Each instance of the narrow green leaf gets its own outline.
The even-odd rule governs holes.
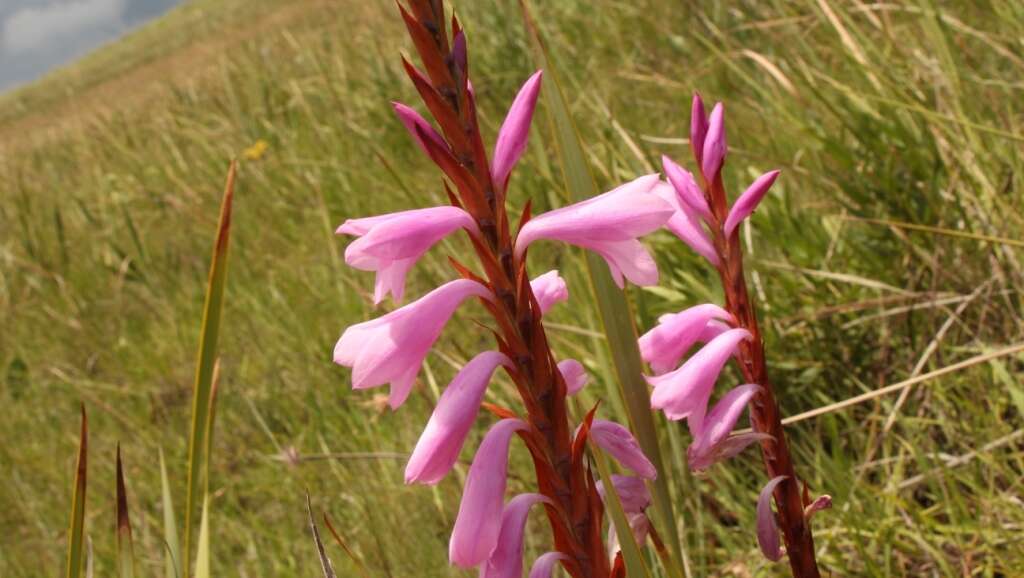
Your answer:
[[[180,578],[180,547],[171,491],[163,453],[161,448],[159,454],[161,476],[164,528],[164,537],[166,550],[165,555],[165,578]]]
[[[306,497],[308,518],[311,530],[318,553],[322,571],[324,578],[337,578],[332,563],[327,555],[312,513],[310,497],[307,492]]]
[[[217,236],[214,244],[211,266],[209,273],[201,330],[193,398],[192,424],[189,444],[188,483],[186,499],[184,537],[180,560],[186,561],[190,559],[192,518],[197,498],[205,487],[207,436],[211,398],[217,347],[225,286],[233,194],[237,164],[232,162],[228,172],[220,214]]]
[[[84,405],[81,405],[81,414],[80,447],[77,461],[69,528],[66,574],[67,578],[78,578],[82,575],[84,536],[84,526],[87,473],[87,441],[88,435],[87,418]]]
[[[630,578],[650,578],[651,574],[645,563],[639,547],[636,542],[621,502],[612,482],[611,470],[605,455],[596,445],[591,443],[589,447],[597,465],[604,489],[605,504],[610,512],[625,563],[627,574]]]
[[[210,541],[209,518],[209,493],[204,493],[199,534],[198,539],[196,562],[195,578],[210,578],[211,574],[210,565]]]
[[[586,252],[586,264],[619,383],[621,395],[625,401],[630,423],[644,452],[656,466],[659,476],[653,484],[652,505],[658,526],[671,550],[671,575],[682,576],[683,572],[679,564],[682,554],[667,483],[667,477],[650,406],[647,384],[642,377],[643,368],[638,346],[633,314],[625,293],[615,285],[604,261],[597,254]],[[539,29],[531,17],[526,0],[519,0],[537,64],[545,73],[544,103],[552,127],[565,185],[571,200],[578,201],[600,193],[592,173],[576,128],[560,85],[559,74],[545,46]]]
[[[134,578],[134,553],[131,526],[129,516],[120,447],[118,443],[116,454],[116,492],[117,514],[117,557],[118,577],[123,578]]]

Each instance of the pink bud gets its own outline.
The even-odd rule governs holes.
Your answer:
[[[701,165],[704,144],[708,127],[708,122],[703,101],[698,93],[694,93],[691,110],[690,139],[691,148],[698,166]]]
[[[509,174],[523,153],[526,146],[530,127],[540,88],[542,76],[542,71],[537,71],[525,82],[513,102],[501,127],[495,144],[491,166],[492,179],[496,187],[503,190],[506,186],[506,182]]]
[[[641,355],[644,361],[650,364],[656,374],[662,374],[675,368],[683,356],[702,336],[711,320],[716,319],[728,320],[733,317],[726,311],[715,304],[702,304],[687,309],[676,314],[665,315],[660,318],[658,325],[643,335],[638,342]]]
[[[707,202],[692,173],[684,169],[668,157],[663,155],[662,159],[664,172],[669,181],[676,191],[681,202],[688,206],[694,213],[706,220],[710,221],[712,215]]]
[[[659,376],[646,378],[648,382],[655,387],[652,397],[652,407],[656,409],[664,409],[666,416],[672,420],[687,418],[691,432],[696,436],[701,430],[709,399],[715,382],[726,362],[736,350],[740,341],[751,339],[751,335],[746,329],[732,329],[715,338],[701,349],[675,371]]]
[[[724,231],[727,236],[731,236],[738,225],[754,211],[776,179],[781,171],[775,170],[758,177],[734,203],[728,215],[724,225]]]
[[[460,279],[442,285],[418,300],[376,319],[351,326],[345,330],[334,349],[334,363],[352,368],[352,385],[354,389],[364,389],[391,383],[389,403],[393,409],[399,407],[407,398],[424,359],[454,311],[464,300],[472,296],[492,300],[493,296],[489,289],[476,281]]]
[[[536,559],[530,571],[528,578],[551,578],[555,564],[560,561],[564,561],[570,559],[566,555],[560,552],[547,552]]]
[[[479,354],[467,363],[448,386],[438,401],[437,405],[412,454],[405,470],[405,483],[436,484],[450,471],[458,457],[467,435],[473,424],[493,373],[499,365],[512,366],[512,362],[503,353],[488,351]]]
[[[524,225],[516,238],[515,255],[521,258],[529,244],[539,239],[558,240],[594,251],[603,257],[610,269],[613,278],[619,287],[623,287],[623,276],[638,285],[652,285],[657,283],[658,274],[654,260],[637,238],[657,230],[672,217],[673,208],[651,191],[659,181],[657,173],[638,178],[611,191],[572,205],[550,211],[533,218]]]
[[[623,466],[633,471],[643,478],[654,480],[657,476],[657,471],[654,466],[644,454],[637,441],[630,431],[621,425],[607,420],[594,419],[589,434],[590,438],[601,448],[606,451]]]
[[[778,527],[771,507],[772,495],[778,484],[785,480],[788,476],[779,476],[769,481],[760,492],[757,504],[757,535],[760,548],[764,556],[772,562],[782,559],[783,553],[780,543]]]
[[[560,277],[558,270],[552,270],[532,280],[530,285],[540,307],[542,314],[546,314],[549,309],[556,304],[567,300],[569,296],[565,280]]]
[[[718,176],[727,152],[727,148],[724,121],[724,107],[722,103],[717,103],[711,113],[707,133],[703,145],[701,164],[703,174],[708,183],[713,182]]]
[[[581,363],[574,359],[567,359],[558,363],[557,366],[566,384],[568,395],[575,395],[587,384],[589,377],[585,369]]]
[[[452,563],[464,568],[476,567],[488,559],[497,546],[501,524],[501,516],[503,509],[503,500],[506,487],[509,444],[514,433],[528,428],[528,424],[518,419],[510,418],[499,421],[488,432],[478,449],[467,476],[460,507],[449,544],[449,556]]]
[[[410,134],[421,150],[430,157],[429,153],[421,135],[424,135],[444,150],[448,150],[448,145],[441,135],[437,132],[431,124],[426,120],[414,109],[400,102],[392,102],[393,108],[400,121]]]
[[[741,414],[755,394],[762,388],[755,384],[745,384],[730,390],[718,401],[705,418],[701,429],[696,435],[687,452],[690,469],[697,471],[704,470],[716,463],[733,457],[752,443],[765,439],[771,439],[771,435],[754,432],[729,437]]]
[[[401,301],[407,272],[423,254],[439,241],[456,230],[464,228],[474,235],[480,234],[473,218],[462,209],[450,205],[399,212],[367,218],[347,220],[335,233],[355,235],[360,237],[348,246],[345,253],[346,263],[357,269],[376,272],[374,303],[379,303],[388,292],[393,294],[395,301]]]
[[[521,578],[523,563],[523,547],[525,526],[530,508],[540,502],[551,503],[550,499],[538,493],[516,495],[506,506],[501,517],[501,527],[496,547],[485,564],[480,567],[479,578]]]

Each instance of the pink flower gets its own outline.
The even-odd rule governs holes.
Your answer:
[[[724,233],[730,237],[738,225],[754,211],[781,172],[775,169],[757,178],[735,202],[730,210],[724,225]]]
[[[714,384],[725,363],[736,350],[739,343],[744,340],[751,339],[751,335],[746,329],[730,329],[714,339],[702,348],[675,371],[655,377],[646,377],[647,381],[655,388],[652,394],[652,408],[663,409],[667,417],[672,420],[687,418],[690,429],[694,435],[701,431],[704,417]]]
[[[429,152],[421,134],[424,135],[436,144],[443,149],[448,150],[448,145],[446,142],[430,123],[423,118],[417,111],[402,103],[396,102],[392,102],[393,108],[400,121],[410,134],[421,150],[429,156]]]
[[[699,93],[694,93],[691,111],[690,138],[690,144],[696,161],[699,167],[701,164],[704,144],[708,128],[708,123],[704,105]]]
[[[625,513],[637,513],[642,512],[651,504],[651,496],[643,479],[639,477],[612,474],[612,484],[616,494],[619,498]],[[603,480],[597,482],[596,489],[603,501],[606,501]]]
[[[532,280],[530,285],[540,307],[542,314],[546,314],[549,309],[556,304],[567,300],[569,296],[566,284],[564,279],[560,277],[558,270],[552,270]]]
[[[480,567],[479,578],[521,578],[523,566],[523,543],[525,526],[530,508],[540,502],[551,503],[550,499],[538,493],[519,494],[507,503],[501,517],[501,527],[496,547],[485,564]]]
[[[596,418],[592,423],[589,434],[590,438],[601,448],[606,451],[622,465],[646,479],[654,479],[658,476],[654,466],[644,454],[637,441],[628,429],[617,423]]]
[[[733,317],[719,306],[711,304],[702,304],[687,309],[679,313],[660,316],[658,325],[643,335],[638,342],[641,355],[645,362],[649,363],[656,374],[662,374],[675,368],[685,353],[703,336],[710,321],[714,319],[728,320]]]
[[[476,281],[460,279],[442,285],[418,300],[376,319],[351,326],[342,335],[334,348],[334,363],[352,368],[352,385],[354,389],[364,389],[391,383],[389,403],[392,408],[398,408],[407,398],[424,359],[454,311],[464,300],[472,296],[492,300],[493,296],[489,289]]]
[[[713,182],[718,176],[727,152],[727,148],[724,120],[724,107],[722,103],[717,103],[710,114],[706,136],[703,145],[701,164],[703,174],[708,183]]]
[[[772,562],[782,559],[783,553],[780,543],[778,528],[771,505],[772,495],[778,484],[785,480],[788,476],[778,476],[769,481],[760,492],[757,504],[757,536],[760,548],[764,556]]]
[[[638,546],[643,547],[650,532],[651,525],[649,520],[645,513],[626,513],[627,522],[633,535],[633,539]],[[618,538],[616,527],[613,522],[609,526],[607,542],[610,560],[614,560],[617,553],[621,551],[621,544]]]
[[[735,456],[752,443],[771,438],[769,434],[753,432],[729,436],[741,414],[751,399],[762,388],[755,384],[745,384],[730,390],[719,400],[707,415],[702,426],[687,451],[689,465],[692,470],[698,471],[705,470],[716,463]]]
[[[521,258],[530,244],[539,239],[558,240],[594,251],[604,258],[617,285],[623,287],[623,276],[638,285],[655,285],[659,276],[654,260],[637,238],[655,231],[666,223],[673,215],[673,208],[651,191],[659,182],[657,174],[640,177],[611,191],[572,205],[547,212],[528,221],[519,232],[515,244],[515,256]]]
[[[480,235],[477,226],[471,215],[461,209],[451,205],[398,212],[374,217],[347,220],[336,232],[360,237],[348,246],[345,253],[346,263],[357,269],[376,272],[374,302],[379,303],[388,292],[392,293],[396,301],[400,301],[404,292],[405,278],[408,271],[425,252],[443,238],[460,228],[464,228],[474,235]]]
[[[653,192],[668,203],[674,210],[672,217],[668,220],[666,227],[681,240],[699,254],[703,256],[711,263],[717,267],[720,261],[712,241],[703,227],[695,211],[684,202],[678,190],[668,183],[661,182],[655,187]]]
[[[693,174],[683,168],[668,157],[662,156],[663,169],[667,178],[678,194],[680,200],[692,210],[692,212],[704,219],[710,221],[712,214],[703,193],[697,184]]]
[[[589,377],[585,369],[581,363],[574,359],[567,359],[558,363],[557,366],[566,384],[568,395],[575,395],[587,384]]]
[[[538,557],[535,561],[530,571],[528,578],[551,578],[553,573],[554,565],[560,561],[564,561],[570,559],[564,553],[554,552],[548,552]]]
[[[537,70],[524,84],[514,100],[500,129],[495,143],[491,168],[492,178],[496,187],[502,190],[506,189],[508,176],[523,153],[526,146],[530,127],[541,84],[542,71]]]
[[[520,419],[509,418],[497,422],[488,432],[478,449],[467,476],[459,510],[449,545],[449,556],[452,563],[464,568],[476,567],[488,559],[497,545],[500,530],[504,495],[506,487],[509,443],[513,434],[530,427]]]
[[[512,368],[512,362],[503,353],[488,351],[477,355],[464,366],[444,391],[406,466],[405,475],[406,483],[436,484],[450,471],[458,457],[467,435],[473,424],[493,373],[500,364]]]

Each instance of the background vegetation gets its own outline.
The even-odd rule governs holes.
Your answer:
[[[371,276],[346,269],[333,228],[346,218],[441,202],[440,177],[392,117],[388,100],[416,101],[397,64],[406,40],[392,4],[335,0],[195,0],[140,31],[41,82],[0,98],[0,394],[6,412],[0,422],[0,575],[28,577],[62,567],[81,399],[90,410],[90,491],[86,517],[98,576],[114,572],[114,443],[121,441],[142,575],[158,574],[163,561],[158,450],[166,453],[178,504],[183,500],[191,385],[208,260],[227,159],[240,156],[231,260],[220,347],[222,371],[211,483],[214,574],[225,576],[315,576],[319,570],[302,503],[307,488],[375,576],[469,576],[446,566],[446,544],[465,468],[433,489],[402,485],[402,454],[412,447],[440,389],[485,337],[464,329],[481,311],[466,307],[429,363],[411,403],[393,416],[374,392],[350,392],[347,371],[330,364],[330,350],[343,327],[371,316]],[[858,0],[773,0],[694,8],[676,2],[537,2],[592,162],[605,186],[657,168],[660,152],[687,161],[688,102],[692,90],[727,103],[731,154],[726,183],[735,193],[767,168],[782,167],[783,176],[746,231],[751,275],[768,333],[772,372],[787,415],[810,410],[1024,340],[1021,309],[1024,142],[1024,5],[1018,2],[865,3]],[[837,507],[814,518],[822,562],[835,575],[1021,575],[1024,394],[1021,355],[1009,355],[914,386],[901,403],[897,393],[789,426],[800,471],[814,491],[831,493]],[[784,566],[765,566],[753,538],[754,499],[764,478],[754,452],[697,480],[685,473],[681,454],[688,435],[662,423],[673,466],[690,565],[695,576],[783,576]],[[531,61],[515,2],[456,2],[469,36],[476,87],[491,136]],[[578,254],[551,246],[535,253],[537,274],[556,264],[569,276],[573,299],[553,313],[551,329],[556,349],[609,376]],[[630,290],[645,329],[663,312],[717,297],[710,270],[673,238],[654,236],[664,283],[651,291]],[[550,131],[541,114],[523,167],[512,180],[515,205],[532,196],[536,210],[561,204],[566,195],[546,141]],[[412,276],[411,297],[451,276],[443,257],[466,250],[459,240],[434,251]],[[612,383],[600,378],[584,394],[619,412]],[[354,573],[352,558],[331,549],[340,576]],[[498,403],[511,396],[506,382],[489,393]],[[892,222],[927,225],[922,232]]]

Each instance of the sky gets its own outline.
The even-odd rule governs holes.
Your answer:
[[[0,0],[0,92],[40,77],[52,68],[65,64],[122,35],[133,27],[165,12],[182,0]]]

